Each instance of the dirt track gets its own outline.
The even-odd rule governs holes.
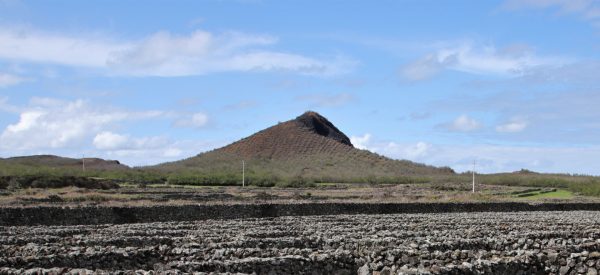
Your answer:
[[[600,267],[600,211],[569,211],[571,212],[461,213],[317,216],[151,223],[117,225],[0,227],[0,273],[22,273],[27,271],[79,272],[83,269],[113,271],[151,270],[176,273],[193,272],[232,272],[266,274],[273,271],[277,274],[407,274],[421,272],[448,274],[488,273],[501,274],[596,274]]]

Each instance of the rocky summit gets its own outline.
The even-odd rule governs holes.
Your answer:
[[[309,111],[296,118],[276,125],[268,128],[232,144],[217,150],[218,151],[239,156],[248,159],[258,158],[275,159],[283,159],[322,153],[329,154],[349,150],[353,148],[349,138],[328,120],[324,117],[317,113]]]
[[[317,134],[337,141],[350,146],[353,146],[349,138],[337,128],[327,119],[316,112],[309,111],[291,121],[297,123],[313,132]]]

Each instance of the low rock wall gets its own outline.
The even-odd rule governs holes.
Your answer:
[[[454,274],[548,274],[552,275],[575,274],[597,275],[600,268],[600,211],[533,211],[529,212],[428,213],[411,214],[294,216],[267,218],[91,225],[53,226],[0,226],[0,274],[245,274],[335,274],[339,275]]]
[[[248,204],[226,205],[191,205],[169,206],[119,207],[98,206],[94,207],[34,207],[0,208],[0,226],[61,225],[125,224],[131,223],[204,220],[211,219],[231,219],[288,216],[328,215],[349,214],[388,214],[411,213],[439,213],[462,212],[510,212],[533,211],[600,211],[600,203],[549,203],[535,204],[508,202],[504,203],[316,203],[294,204]]]

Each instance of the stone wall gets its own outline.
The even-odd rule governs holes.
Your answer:
[[[534,211],[528,212],[423,213],[413,214],[295,216],[255,219],[240,219],[93,225],[0,227],[0,274],[114,274],[321,274],[375,275],[408,274],[584,274],[597,275],[600,268],[600,211]]]
[[[58,225],[113,224],[177,221],[186,221],[216,219],[228,219],[291,216],[352,214],[387,214],[410,213],[439,213],[462,212],[508,212],[531,211],[574,211],[579,210],[600,211],[600,203],[549,203],[535,204],[507,202],[505,203],[381,203],[377,204],[365,203],[317,203],[295,204],[250,204],[228,205],[192,205],[170,206],[118,207],[99,206],[95,207],[36,207],[0,208],[0,226],[43,225]]]

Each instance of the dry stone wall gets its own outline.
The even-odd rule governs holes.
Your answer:
[[[95,272],[101,274],[314,274],[352,274],[369,275],[416,274],[597,274],[600,269],[600,211],[528,212],[425,213],[415,214],[308,216],[151,223],[59,226],[28,226],[0,227],[0,274],[85,274]]]
[[[409,213],[440,213],[463,212],[508,212],[531,211],[570,211],[583,210],[600,211],[600,203],[553,203],[533,204],[508,202],[506,203],[381,203],[377,204],[365,203],[317,203],[295,204],[248,204],[226,205],[192,205],[170,206],[122,207],[108,207],[104,206],[90,207],[35,207],[13,208],[0,208],[0,226],[31,225],[123,224],[129,223],[179,221],[186,221],[216,219],[233,219],[290,216],[327,215],[352,214],[386,214]]]

